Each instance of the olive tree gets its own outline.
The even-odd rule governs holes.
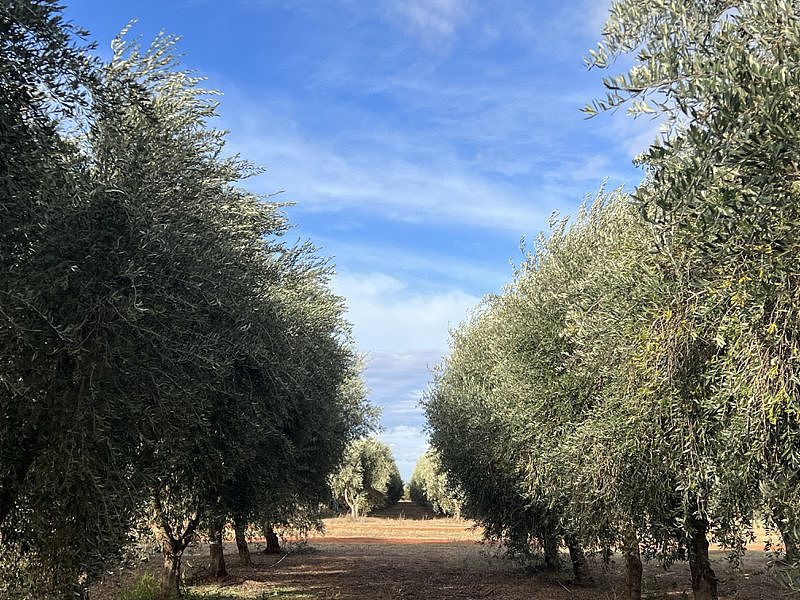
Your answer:
[[[538,507],[538,535],[552,555],[553,532],[563,537],[572,558],[576,579],[588,578],[581,546],[624,551],[628,568],[628,598],[639,598],[641,593],[640,549],[667,562],[679,556],[683,545],[706,543],[706,531],[687,521],[708,494],[706,489],[690,487],[699,472],[714,468],[716,447],[712,442],[697,451],[702,460],[700,467],[683,459],[684,424],[702,398],[687,397],[673,387],[677,374],[665,384],[650,354],[670,330],[669,311],[683,300],[671,261],[654,252],[655,232],[643,221],[625,194],[614,193],[581,210],[574,220],[554,221],[550,232],[537,240],[501,296],[487,300],[485,309],[455,333],[451,351],[426,403],[433,441],[448,472],[466,492],[465,507],[490,524],[514,522],[504,514],[521,515],[520,507]],[[704,558],[690,549],[690,561],[695,568]],[[697,426],[710,431],[717,421],[708,419]],[[500,476],[487,477],[489,468],[500,470]],[[482,506],[474,500],[491,499]]]
[[[238,462],[226,461],[224,469],[226,475],[217,495],[221,522],[228,516],[233,522],[240,561],[249,565],[250,558],[245,535],[247,525],[258,524],[264,529],[266,539],[274,541],[274,526],[304,529],[321,527],[318,508],[329,498],[328,478],[335,470],[348,442],[366,433],[373,425],[372,411],[365,402],[365,389],[361,379],[360,364],[348,340],[340,299],[332,294],[326,284],[328,268],[310,255],[304,261],[295,255],[287,266],[278,293],[285,303],[287,313],[285,346],[272,361],[278,364],[276,388],[262,391],[262,401],[270,406],[281,399],[284,415],[281,420],[267,412],[260,421],[249,418],[236,437],[236,444],[249,450]],[[248,378],[264,375],[250,369]],[[221,563],[221,551],[216,562]]]
[[[434,382],[425,399],[425,409],[430,429],[431,445],[437,452],[450,481],[463,492],[462,513],[483,524],[487,538],[502,541],[512,553],[530,557],[535,549],[542,549],[546,567],[557,568],[559,564],[559,539],[565,534],[557,490],[531,489],[525,485],[530,475],[527,458],[531,434],[525,420],[526,398],[521,388],[513,391],[506,370],[509,347],[505,345],[510,324],[506,319],[504,297],[488,298],[469,320],[452,333],[450,352],[435,374]],[[579,546],[571,539],[577,577],[584,578],[588,576]]]
[[[624,1],[614,3],[604,39],[590,62],[606,68],[614,56],[636,52],[635,64],[627,74],[606,79],[609,95],[590,109],[595,111],[628,103],[635,113],[650,112],[665,117],[666,133],[640,158],[649,175],[635,195],[644,213],[657,226],[661,238],[678,251],[678,261],[684,266],[685,286],[693,299],[691,309],[677,319],[688,323],[693,346],[704,345],[703,379],[708,382],[705,414],[725,414],[725,422],[719,426],[713,501],[719,505],[717,520],[726,532],[739,515],[763,505],[783,534],[788,557],[796,548],[796,520],[798,451],[796,342],[793,323],[798,306],[796,272],[791,257],[796,253],[798,134],[798,61],[800,10],[796,3],[776,0],[747,2],[727,1],[651,3]],[[662,362],[686,362],[687,336],[676,336],[664,349]]]
[[[411,499],[421,506],[430,506],[436,513],[453,517],[459,517],[461,513],[461,507],[460,494],[457,490],[448,480],[447,473],[443,471],[440,459],[434,450],[429,449],[421,455],[416,464],[409,483]]]
[[[233,518],[241,560],[250,561],[243,529],[258,514],[280,506],[283,518],[291,517],[286,499],[291,497],[297,507],[316,503],[324,497],[326,481],[347,441],[363,430],[365,408],[363,395],[354,394],[351,380],[358,377],[356,358],[348,338],[342,303],[328,288],[329,268],[308,245],[288,246],[280,240],[287,224],[276,206],[232,185],[249,173],[249,166],[236,158],[221,159],[224,137],[207,125],[216,105],[198,85],[197,78],[175,68],[172,38],[162,37],[146,52],[121,38],[115,42],[115,56],[108,68],[109,80],[135,80],[144,99],[98,123],[111,144],[119,144],[118,132],[131,148],[116,161],[127,161],[114,172],[130,175],[147,171],[153,192],[177,185],[192,208],[188,222],[166,230],[166,236],[189,237],[185,246],[172,252],[157,280],[170,282],[174,289],[195,282],[201,287],[188,290],[202,294],[191,307],[191,330],[183,339],[200,336],[192,345],[191,384],[185,386],[190,419],[176,430],[157,430],[151,441],[152,515],[166,555],[162,597],[177,589],[181,554],[200,526],[207,531],[212,550],[212,573],[223,574],[222,529],[227,518]],[[181,307],[171,307],[163,316],[174,318]],[[129,189],[132,179],[116,182],[119,189]]]
[[[110,349],[119,352],[136,350],[137,361],[129,360],[118,372],[139,378],[148,370],[157,385],[146,391],[144,414],[149,417],[136,432],[141,441],[135,468],[147,477],[153,515],[166,560],[162,596],[176,591],[181,554],[192,538],[208,501],[207,492],[217,487],[223,475],[221,465],[249,453],[248,445],[234,442],[249,420],[282,413],[283,408],[276,402],[256,404],[256,384],[240,375],[251,365],[274,365],[270,339],[281,332],[280,308],[273,291],[281,272],[269,257],[282,249],[273,239],[285,229],[285,221],[274,204],[265,203],[231,184],[249,174],[249,166],[236,158],[222,159],[223,136],[206,125],[214,113],[215,102],[197,86],[198,78],[175,68],[170,37],[160,37],[146,53],[120,36],[113,44],[114,57],[103,70],[103,84],[112,91],[132,89],[126,104],[99,107],[90,135],[94,176],[124,204],[107,206],[113,219],[122,220],[127,246],[119,264],[131,305],[120,320],[126,335]],[[135,381],[125,391],[137,390]],[[129,202],[137,208],[125,210]]]
[[[636,51],[636,63],[628,74],[605,80],[610,94],[587,109],[591,113],[629,103],[634,113],[662,113],[666,127],[660,139],[639,159],[648,173],[630,203],[625,199],[581,213],[573,224],[557,223],[536,244],[506,291],[484,303],[472,320],[454,333],[451,352],[437,375],[426,405],[433,441],[445,467],[466,492],[466,504],[490,525],[514,522],[504,514],[521,515],[520,505],[554,515],[561,531],[590,545],[624,550],[629,567],[629,598],[640,595],[639,549],[669,562],[687,549],[695,598],[716,598],[716,578],[708,558],[709,534],[732,547],[743,547],[755,511],[765,507],[781,530],[789,557],[796,547],[793,506],[797,496],[796,347],[792,325],[796,309],[796,271],[790,266],[796,225],[798,7],[790,2],[651,2],[624,0],[613,4],[603,43],[590,57],[593,66],[607,67],[614,56]]]
[[[628,195],[618,191],[600,195],[592,205],[583,207],[569,225],[540,240],[526,262],[539,278],[525,278],[541,289],[535,296],[537,303],[566,306],[551,332],[568,350],[568,360],[557,364],[575,375],[570,378],[560,377],[561,389],[551,397],[556,405],[562,404],[560,417],[567,426],[558,439],[558,448],[539,469],[565,495],[564,514],[577,536],[588,546],[607,551],[618,548],[625,555],[628,598],[641,597],[641,551],[666,563],[680,556],[683,535],[679,522],[682,507],[678,490],[681,472],[680,457],[666,441],[664,432],[673,431],[675,415],[661,410],[662,398],[648,381],[649,372],[641,362],[653,342],[653,324],[664,311],[664,304],[668,299],[670,263],[655,251],[653,227],[643,221]],[[524,359],[537,360],[533,352]],[[570,398],[582,398],[580,405]]]
[[[391,506],[397,504],[402,499],[404,492],[404,483],[400,474],[399,470],[395,464],[389,477],[386,488],[386,506]]]
[[[82,138],[89,126],[94,104],[102,98],[106,107],[115,102],[99,84],[99,68],[80,39],[83,33],[63,21],[55,2],[31,0],[0,5],[0,79],[4,95],[0,107],[0,266],[4,275],[0,280],[0,547],[2,566],[1,594],[47,596],[79,589],[124,547],[136,499],[133,491],[141,481],[129,462],[138,442],[127,427],[141,414],[140,397],[127,398],[107,344],[121,332],[113,328],[125,300],[125,283],[119,280],[117,235],[121,220],[110,217],[116,197],[97,185]]]
[[[82,592],[93,577],[124,550],[133,524],[144,513],[151,517],[165,553],[162,598],[177,591],[181,554],[200,526],[207,527],[226,510],[224,489],[233,480],[269,485],[283,501],[293,489],[302,498],[319,496],[345,442],[359,433],[364,414],[363,395],[347,390],[346,381],[359,377],[340,301],[327,290],[328,269],[308,246],[289,246],[280,240],[288,225],[279,207],[235,186],[255,170],[237,157],[224,158],[224,134],[208,126],[217,106],[193,74],[178,70],[172,55],[174,39],[162,35],[146,53],[121,37],[114,42],[114,58],[104,66],[72,42],[76,33],[63,23],[54,2],[34,0],[1,6],[0,75],[6,95],[0,107],[4,133],[0,175],[3,217],[0,229],[4,275],[0,284],[1,384],[0,455],[0,553],[3,596],[46,597]]]
[[[388,504],[392,474],[399,473],[391,451],[387,445],[372,436],[353,441],[346,448],[338,470],[330,478],[330,486],[334,496],[344,502],[349,507],[351,518],[356,519],[360,515],[366,514],[375,508]]]

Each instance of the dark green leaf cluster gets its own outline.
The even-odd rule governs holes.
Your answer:
[[[339,469],[330,478],[330,487],[337,502],[348,507],[353,518],[366,514],[378,507],[391,505],[399,501],[403,494],[403,483],[390,448],[375,437],[369,437],[355,440],[348,445]]]
[[[644,9],[639,2],[617,2],[610,21],[605,45],[611,55],[637,47],[636,63],[627,76],[628,84],[615,91],[620,102],[632,102],[638,97],[659,97],[657,112],[668,117],[664,135],[640,159],[647,169],[647,178],[635,196],[642,211],[658,228],[661,245],[672,249],[681,296],[674,299],[685,323],[682,333],[668,338],[651,354],[653,371],[661,374],[660,385],[673,388],[691,372],[701,414],[715,423],[703,436],[715,440],[713,478],[700,477],[696,481],[721,509],[720,524],[730,528],[730,516],[760,505],[782,531],[788,556],[797,542],[796,519],[800,462],[797,316],[800,300],[796,261],[799,252],[798,176],[800,129],[800,6],[793,1],[728,2],[671,2],[666,10]]]
[[[619,543],[630,525],[631,510],[638,510],[642,519],[658,517],[658,525],[652,529],[653,549],[663,549],[665,538],[660,532],[674,526],[673,501],[670,482],[657,464],[634,463],[649,437],[641,435],[651,426],[651,415],[625,393],[631,387],[629,362],[645,339],[648,301],[659,285],[658,267],[647,260],[647,230],[623,193],[614,193],[608,201],[602,195],[569,226],[567,221],[554,222],[550,236],[540,238],[516,273],[515,280],[500,296],[488,298],[470,321],[454,333],[450,354],[441,368],[425,403],[433,442],[446,473],[463,492],[463,512],[482,521],[488,532],[522,553],[543,550],[545,562],[554,567],[560,538],[580,557],[579,542],[604,549]],[[653,509],[645,516],[641,492],[646,491]]]
[[[179,70],[173,54],[175,39],[162,35],[145,51],[122,35],[113,43],[114,57],[104,65],[73,41],[79,33],[62,21],[56,5],[48,0],[28,0],[0,5],[0,263],[0,528],[1,594],[44,597],[82,588],[129,545],[134,524],[151,517],[163,545],[179,555],[204,515],[231,514],[250,520],[268,513],[275,523],[325,497],[327,481],[348,441],[363,434],[369,425],[357,360],[343,316],[342,301],[328,290],[329,267],[309,245],[289,245],[281,238],[289,226],[279,206],[237,187],[255,169],[241,158],[224,156],[224,133],[210,127],[217,103],[194,74]]]
[[[409,491],[411,500],[422,506],[429,506],[438,514],[458,518],[461,514],[461,494],[448,480],[447,473],[443,471],[439,457],[434,450],[429,449],[419,457],[409,483]]]
[[[465,492],[464,508],[513,543],[547,547],[548,527],[600,550],[622,549],[633,572],[639,552],[668,561],[689,555],[696,598],[716,597],[715,577],[707,561],[707,534],[739,551],[749,539],[754,517],[765,518],[781,530],[787,559],[796,556],[800,455],[799,384],[797,322],[800,299],[797,275],[798,185],[800,134],[800,6],[792,1],[619,0],[613,4],[602,44],[591,54],[590,65],[606,69],[619,54],[637,53],[629,73],[604,80],[609,96],[586,109],[590,114],[627,104],[634,114],[652,113],[663,119],[662,134],[639,159],[647,176],[631,198],[617,194],[582,211],[572,223],[556,222],[534,247],[502,296],[486,300],[469,322],[454,332],[450,354],[440,369],[426,403],[432,438],[445,470]]]

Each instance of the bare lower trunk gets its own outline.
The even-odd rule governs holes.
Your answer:
[[[271,523],[265,522],[263,526],[264,534],[266,545],[264,553],[269,554],[278,554],[281,552],[278,537],[273,528]]]
[[[209,546],[210,556],[210,562],[209,571],[212,578],[221,579],[227,576],[227,572],[224,558],[223,541],[224,519],[214,519],[211,524],[209,530],[209,536],[210,542]]]
[[[795,526],[796,520],[792,518],[787,517],[787,511],[782,508],[773,508],[773,520],[781,535],[784,546],[784,561],[788,564],[794,563],[800,556],[800,541],[797,536]]]
[[[542,543],[543,547],[545,568],[549,570],[558,571],[560,568],[559,545],[559,538],[554,534],[547,534],[543,536]]]
[[[717,580],[709,559],[707,534],[709,525],[704,518],[691,517],[687,522],[689,529],[688,533],[689,537],[688,550],[694,600],[718,600]]]
[[[164,558],[164,563],[159,591],[158,600],[169,600],[179,597],[180,593],[181,558],[183,552],[192,540],[202,514],[198,511],[188,517],[183,526],[177,530],[167,517],[163,507],[161,496],[162,491],[160,488],[155,490],[152,499],[155,516],[155,525],[161,545]]]
[[[348,492],[348,491],[345,487],[344,492],[344,498],[350,509],[352,519],[355,520],[358,518],[358,509],[357,496],[353,495],[352,500]]]
[[[588,583],[592,582],[592,578],[589,572],[588,565],[585,555],[577,539],[572,534],[568,534],[563,537],[569,551],[570,558],[572,563],[575,581],[578,583]]]
[[[642,576],[643,570],[638,541],[635,535],[629,535],[626,539],[623,551],[626,567],[626,596],[627,600],[641,600],[642,596]]]
[[[181,560],[182,551],[175,548],[168,542],[163,542],[162,547],[164,561],[158,598],[160,600],[169,600],[178,597],[179,593]]]
[[[239,562],[241,566],[253,567],[253,565],[248,546],[245,534],[246,522],[239,518],[235,518],[234,523],[235,537],[239,558]]]
[[[800,555],[800,543],[795,535],[792,527],[782,525],[778,527],[784,544],[784,559],[787,564],[792,564],[797,560]]]

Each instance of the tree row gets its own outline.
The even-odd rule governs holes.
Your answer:
[[[609,94],[586,109],[590,115],[627,105],[634,114],[653,114],[662,125],[658,140],[637,159],[647,174],[634,194],[602,192],[571,220],[553,219],[550,230],[529,247],[510,284],[499,295],[487,298],[453,335],[450,352],[438,371],[426,401],[432,443],[451,482],[463,492],[463,512],[480,520],[490,534],[521,553],[538,554],[547,566],[557,567],[560,544],[567,546],[577,580],[589,579],[585,551],[625,556],[628,599],[642,597],[642,559],[665,563],[688,559],[695,599],[717,598],[717,580],[709,559],[710,540],[741,554],[759,521],[780,531],[784,562],[797,560],[800,474],[800,283],[796,266],[800,248],[800,9],[796,2],[712,0],[706,2],[621,0],[613,4],[602,42],[590,55],[589,66],[607,69],[620,55],[633,54],[630,72],[604,80]],[[776,571],[793,587],[798,587],[796,567]]]
[[[174,57],[174,38],[162,35],[145,51],[123,34],[113,42],[113,57],[106,62],[94,58],[83,32],[66,23],[52,0],[0,2],[0,403],[0,596],[58,598],[85,594],[88,584],[153,532],[164,556],[161,598],[178,594],[181,556],[187,546],[201,533],[220,551],[224,523],[233,523],[239,543],[248,525],[313,524],[318,505],[330,497],[328,477],[336,469],[348,442],[364,434],[373,423],[341,302],[329,289],[330,266],[307,244],[286,242],[288,223],[280,205],[240,188],[240,182],[257,171],[248,162],[225,154],[224,133],[210,126],[218,104],[196,75],[180,69]]]

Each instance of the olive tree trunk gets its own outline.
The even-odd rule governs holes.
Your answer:
[[[239,557],[239,562],[241,566],[252,567],[253,564],[245,534],[246,525],[246,521],[240,517],[234,517],[234,521],[235,539]]]
[[[227,576],[227,571],[224,557],[223,538],[223,533],[225,522],[224,518],[213,518],[209,526],[209,538],[210,542],[209,546],[210,558],[209,572],[212,578],[217,579],[221,579]]]
[[[177,550],[168,542],[162,543],[163,560],[164,558],[158,600],[169,600],[178,596],[180,592],[180,575],[182,551]]]
[[[348,494],[347,487],[344,490],[344,498],[350,509],[352,519],[357,520],[359,512],[358,499],[357,501],[358,495],[356,494]]]
[[[627,534],[623,549],[623,554],[625,559],[626,575],[626,596],[627,600],[641,600],[642,596],[642,579],[643,569],[638,540],[635,534]]]
[[[709,525],[706,519],[691,516],[687,521],[689,538],[688,551],[693,591],[695,600],[718,600],[717,580],[709,559],[709,544],[707,538]]]
[[[559,537],[553,533],[548,533],[543,536],[542,541],[545,568],[549,570],[558,571],[560,568],[559,543]]]
[[[164,510],[160,495],[160,490],[156,490],[153,500],[153,505],[155,516],[155,525],[158,537],[161,544],[164,560],[158,596],[158,600],[172,600],[180,595],[181,565],[182,554],[193,538],[201,516],[199,510],[185,520],[180,533],[175,531]]]
[[[585,555],[575,535],[569,534],[564,535],[564,541],[568,549],[573,568],[574,578],[577,583],[590,583],[593,581],[589,571]]]
[[[785,505],[777,507],[773,507],[773,520],[779,532],[780,532],[784,547],[784,561],[788,564],[793,564],[800,556],[800,541],[797,536],[796,519],[791,517],[791,511],[786,509]]]
[[[800,540],[797,538],[791,525],[782,524],[778,526],[784,545],[784,559],[787,564],[792,564],[797,560],[800,553]]]
[[[263,525],[263,529],[266,545],[264,551],[265,554],[279,554],[281,550],[277,534],[275,532],[271,523],[265,521]]]

